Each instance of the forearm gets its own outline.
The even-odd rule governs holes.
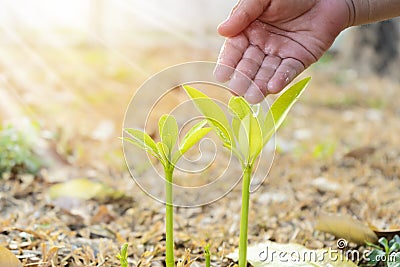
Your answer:
[[[353,26],[375,22],[384,20],[400,16],[400,0],[346,0],[349,7],[350,17],[349,26]]]

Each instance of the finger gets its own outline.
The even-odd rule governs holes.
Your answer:
[[[245,94],[244,98],[245,97],[247,101],[253,104],[261,102],[268,93],[268,89],[267,84],[268,82],[274,74],[281,62],[281,60],[278,56],[269,55],[264,58],[261,66],[256,75],[253,82]]]
[[[257,19],[264,11],[266,7],[270,4],[270,0],[264,1],[266,0],[240,0],[236,6],[233,9],[229,17],[223,22],[218,26],[218,32],[222,35],[228,37],[234,36],[238,34],[246,28],[249,24]]]
[[[258,71],[262,63],[264,58],[264,54],[262,50],[255,46],[250,45],[247,49],[243,55],[243,57],[238,64],[231,80],[229,84],[230,89],[239,95],[244,95]]]
[[[268,91],[271,93],[277,93],[279,92],[288,84],[299,74],[305,69],[304,65],[299,61],[293,58],[285,58],[287,59],[283,59],[280,65],[268,83],[267,88],[268,86]]]
[[[231,38],[227,38],[221,50],[218,60],[217,65],[214,71],[214,75],[217,80],[221,82],[225,82],[229,80],[233,72],[243,55],[249,44],[247,38],[242,34]]]

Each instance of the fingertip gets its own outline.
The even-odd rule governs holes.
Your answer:
[[[213,74],[216,80],[219,82],[225,83],[226,82],[230,79],[233,72],[234,71],[232,67],[229,67],[225,65],[221,64],[217,64],[215,68],[214,69]]]
[[[268,82],[267,89],[268,87],[268,92],[274,94],[278,93],[283,89],[285,85],[283,80],[281,79],[277,79],[274,77]],[[289,83],[289,82],[290,81],[286,82]]]
[[[241,29],[231,24],[234,24],[229,17],[228,19],[224,21],[220,24],[218,25],[217,30],[219,34],[225,37],[231,37],[235,36],[241,32]]]
[[[251,81],[250,82],[249,78],[238,72],[235,72],[232,76],[232,77],[229,83],[229,87],[232,91],[238,95],[243,96],[246,92],[249,86]]]
[[[245,94],[244,97],[250,104],[257,104],[261,102],[264,98],[265,97],[261,92],[261,91],[257,89],[252,89],[254,88],[250,87]]]
[[[290,58],[286,58],[288,59],[284,59],[271,79],[268,84],[268,91],[272,93],[278,93],[294,79],[300,72],[304,70],[304,66],[300,61]]]
[[[244,97],[247,101],[248,102],[251,104],[257,104],[261,102],[264,98],[264,96],[259,94],[254,94],[248,91],[247,91],[245,95],[244,96]]]

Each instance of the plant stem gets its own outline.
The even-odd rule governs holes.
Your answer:
[[[173,177],[174,165],[168,165],[164,168],[166,181],[165,180],[166,198],[166,267],[174,267],[175,262],[174,259],[174,249],[173,226]]]
[[[240,232],[239,255],[239,267],[243,267],[247,266],[247,259],[248,225],[248,215],[249,205],[250,189],[250,185],[252,170],[253,165],[248,165],[244,167],[243,173],[242,190],[242,204],[241,211]]]
[[[205,261],[205,266],[207,267],[211,267],[211,261],[210,256],[209,245],[208,243],[205,247],[204,251]]]

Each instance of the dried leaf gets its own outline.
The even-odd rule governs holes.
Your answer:
[[[375,233],[367,226],[359,221],[356,220],[349,216],[333,215],[321,215],[318,219],[314,229],[329,233],[334,235],[339,238],[343,238],[349,241],[362,245],[366,242],[375,243],[378,239]]]
[[[21,263],[13,253],[7,249],[1,246],[0,247],[0,266],[3,267],[22,267],[22,265]]]
[[[396,235],[399,235],[400,237],[400,230],[399,228],[393,229],[380,229],[374,226],[370,225],[369,226],[374,232],[377,236],[379,238],[384,237],[389,240],[394,239],[392,238]]]
[[[376,150],[376,148],[368,146],[366,147],[361,147],[353,150],[345,154],[344,157],[352,158],[360,160],[364,160],[369,156],[373,154]]]
[[[51,199],[55,199],[63,197],[79,199],[86,200],[95,198],[98,199],[116,198],[120,197],[122,193],[117,191],[110,187],[102,183],[98,182],[92,181],[86,178],[80,178],[57,184],[50,187],[48,192]]]
[[[114,220],[115,220],[115,217],[113,216],[105,205],[101,205],[98,210],[96,214],[92,217],[91,223],[94,224],[104,223],[108,224]]]

